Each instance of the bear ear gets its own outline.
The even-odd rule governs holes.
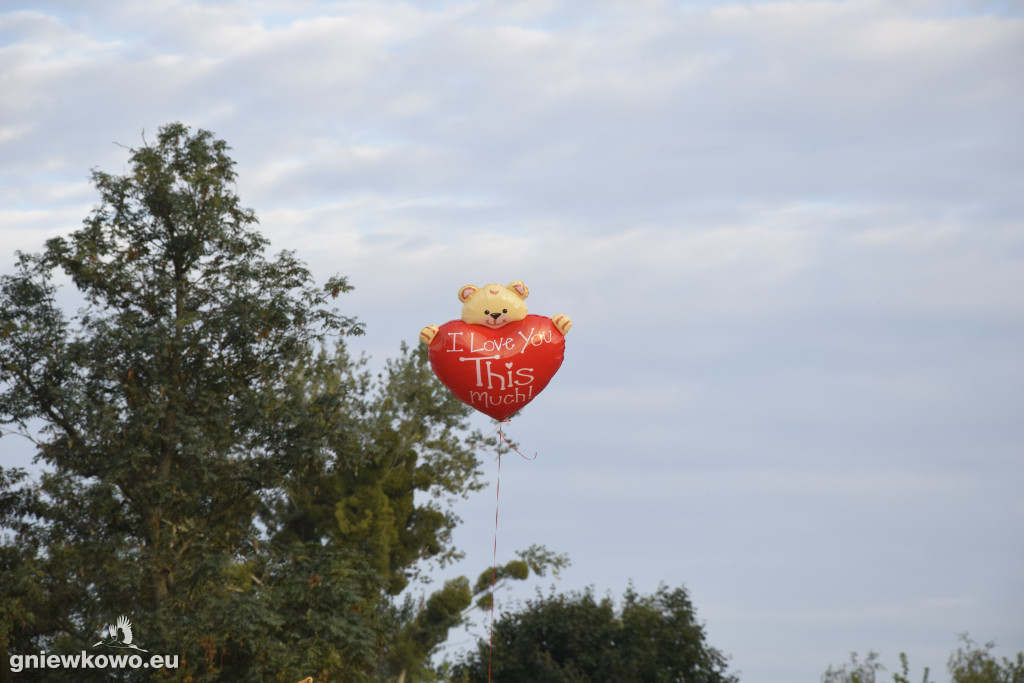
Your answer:
[[[527,298],[529,295],[529,290],[523,281],[513,281],[507,287],[515,292],[523,299]]]
[[[458,297],[460,301],[464,303],[468,298],[478,291],[479,288],[474,285],[466,285],[459,289]]]

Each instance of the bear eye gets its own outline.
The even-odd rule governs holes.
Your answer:
[[[503,309],[503,314],[507,314],[508,310],[507,309]]]
[[[485,310],[484,313],[484,315],[490,315],[490,311],[489,310]]]

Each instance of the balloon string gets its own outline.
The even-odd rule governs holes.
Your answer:
[[[512,445],[506,438],[503,433],[502,424],[510,422],[510,419],[499,421],[499,435],[502,441],[504,441],[509,448],[517,453],[524,459],[530,461],[535,460],[538,456],[537,451],[532,458],[526,456]],[[500,444],[499,446],[499,457],[500,455]]]
[[[496,575],[496,560],[498,528],[498,519],[500,491],[501,442],[497,443],[497,455],[498,463],[497,468],[496,491],[495,524],[493,553],[492,564],[492,581],[491,594],[490,617],[489,656],[488,667],[488,682],[490,683],[491,679],[491,671],[493,656],[493,641],[495,601]]]
[[[492,678],[493,644],[496,578],[497,555],[498,521],[500,493],[501,444],[500,440],[497,444],[497,466],[496,489],[495,524],[492,564],[492,576],[490,618],[489,652],[488,669],[488,683]],[[506,438],[503,433],[502,425],[511,421],[507,419],[499,421],[499,437],[512,450],[526,460],[531,461],[537,459],[536,451],[532,459],[526,456],[513,446]]]

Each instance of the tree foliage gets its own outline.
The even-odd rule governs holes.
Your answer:
[[[448,503],[480,487],[476,448],[486,440],[466,430],[467,409],[433,380],[422,349],[405,349],[376,377],[349,355],[344,339],[363,330],[334,307],[334,299],[351,288],[343,276],[319,285],[291,251],[268,257],[268,241],[255,230],[256,217],[234,194],[235,172],[227,144],[208,133],[173,124],[161,128],[154,143],[131,150],[127,174],[92,173],[101,201],[76,232],[47,241],[42,254],[18,254],[15,272],[0,279],[0,434],[31,439],[45,471],[34,481],[21,470],[0,467],[0,646],[6,654],[74,653],[91,648],[100,630],[122,613],[131,614],[139,641],[151,652],[182,654],[178,670],[126,672],[126,678],[193,681],[296,680],[304,675],[344,681],[371,680],[400,653],[410,667],[438,644],[471,600],[457,579],[430,597],[423,610],[400,611],[392,600],[428,562],[446,563],[458,556],[450,535],[458,521]],[[83,302],[75,314],[65,314],[67,294],[57,285],[69,279]],[[34,671],[35,680],[63,680],[61,670]],[[104,679],[106,672],[82,672],[81,680]]]
[[[1019,652],[1014,660],[1004,657],[1000,663],[990,652],[996,646],[992,641],[983,645],[975,642],[965,633],[959,637],[962,644],[950,655],[947,665],[951,683],[1024,683],[1024,652]],[[822,678],[822,683],[875,683],[877,676],[886,669],[878,660],[879,654],[871,651],[862,661],[854,651],[850,656],[851,661],[836,668],[829,666]],[[893,683],[911,683],[909,661],[906,653],[900,653],[901,672],[892,674]],[[921,683],[929,683],[930,670],[926,666],[921,677]]]
[[[884,670],[884,666],[878,661],[879,654],[870,650],[864,659],[860,660],[858,653],[850,652],[850,661],[835,669],[830,665],[822,678],[822,683],[876,683],[876,677],[879,672]],[[927,683],[927,671],[925,677],[925,683]]]
[[[707,645],[703,626],[697,622],[694,609],[684,588],[670,589],[662,585],[653,595],[641,596],[630,587],[625,593],[619,610],[610,598],[596,599],[592,590],[542,597],[527,602],[523,609],[503,615],[493,626],[493,653],[485,641],[479,641],[476,651],[455,667],[455,680],[487,681],[489,661],[493,681],[533,681],[538,683],[619,682],[651,682],[726,683],[737,679],[726,673],[727,658],[716,649]]]
[[[1024,652],[1018,652],[1013,660],[1003,657],[1000,662],[990,652],[995,646],[995,642],[988,642],[983,645],[975,642],[966,634],[961,634],[960,639],[963,644],[952,653],[947,663],[948,670],[954,683],[1024,683]]]
[[[525,550],[517,551],[517,558],[502,565],[495,565],[483,571],[472,587],[465,576],[446,582],[444,588],[418,602],[408,595],[400,606],[396,605],[391,611],[395,626],[391,630],[394,635],[394,649],[381,672],[397,680],[435,680],[439,673],[431,667],[429,659],[439,644],[446,640],[450,628],[469,623],[469,615],[475,609],[486,611],[490,610],[495,592],[501,590],[508,581],[525,580],[531,576],[545,576],[549,570],[556,577],[570,562],[565,555],[554,553],[539,545],[534,545]]]

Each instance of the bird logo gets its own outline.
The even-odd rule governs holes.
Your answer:
[[[106,629],[107,634],[107,638],[96,643],[91,647],[96,647],[102,644],[111,647],[135,649],[145,653],[149,651],[140,648],[133,643],[133,635],[130,621],[126,615],[120,615],[115,624],[108,625]]]

